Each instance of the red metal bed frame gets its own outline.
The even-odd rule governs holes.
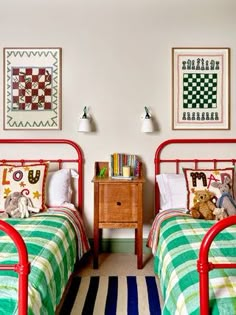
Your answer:
[[[83,157],[81,148],[74,142],[70,140],[64,139],[0,139],[0,144],[13,144],[11,145],[20,144],[22,145],[27,144],[65,144],[70,146],[74,148],[75,154],[75,158],[73,159],[70,158],[66,159],[49,159],[51,158],[43,159],[1,159],[0,163],[4,163],[11,162],[9,163],[19,162],[23,165],[26,163],[38,162],[42,163],[47,162],[57,163],[59,169],[63,167],[63,163],[73,163],[77,164],[78,178],[78,183],[79,187],[78,191],[77,202],[78,210],[83,214]],[[28,254],[26,246],[23,239],[19,233],[12,226],[6,222],[0,219],[0,230],[1,230],[11,237],[17,249],[19,257],[19,263],[11,265],[0,265],[0,270],[13,270],[19,274],[18,307],[18,315],[27,315],[28,311],[28,276],[30,272],[30,263],[28,260]]]
[[[215,264],[208,261],[208,255],[211,245],[216,235],[229,226],[236,224],[236,216],[231,216],[220,221],[219,221],[210,228],[204,237],[201,244],[199,254],[199,258],[197,262],[197,269],[199,273],[200,304],[200,315],[209,315],[209,272],[214,269],[225,268],[236,268],[236,263],[219,263]],[[201,163],[210,163],[215,169],[219,162],[231,163],[235,166],[236,160],[235,158],[219,158],[215,159],[203,158],[177,158],[179,159],[162,158],[162,154],[165,148],[170,145],[185,144],[228,144],[232,143],[236,144],[236,139],[232,138],[233,139],[173,139],[167,140],[160,144],[156,150],[154,162],[155,164],[155,210],[158,214],[160,207],[160,194],[157,182],[156,181],[156,175],[161,173],[161,165],[167,163],[174,165],[176,173],[180,173],[180,164],[185,163],[193,163],[195,169],[197,169]]]
[[[26,246],[21,236],[11,225],[4,221],[0,220],[0,230],[4,231],[7,235],[9,235],[15,244],[17,248],[19,256],[19,262],[18,264],[6,265],[0,265],[0,270],[12,270],[18,273],[19,274],[19,278],[18,303],[18,310],[19,308],[18,314],[21,315],[25,315],[27,314],[28,306],[28,275],[30,272],[30,264],[28,260],[28,254]]]

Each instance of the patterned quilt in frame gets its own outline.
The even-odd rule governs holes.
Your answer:
[[[199,275],[197,269],[197,261],[201,242],[206,232],[216,221],[194,219],[186,215],[177,215],[171,216],[169,212],[166,216],[161,213],[161,219],[158,223],[158,214],[149,235],[148,245],[152,248],[154,255],[154,271],[158,276],[160,280],[160,284],[164,303],[162,311],[162,315],[174,314],[185,315],[199,314]],[[210,314],[236,314],[236,269],[216,269],[209,272],[209,278]],[[210,249],[209,260],[214,263],[226,262],[236,263],[236,226],[231,226],[220,233],[212,244]]]
[[[31,265],[31,271],[29,275],[28,304],[28,315],[34,315],[41,314],[48,315],[55,314],[56,307],[59,303],[69,278],[73,271],[76,260],[82,257],[85,252],[89,249],[88,241],[84,229],[83,223],[78,213],[65,208],[49,209],[50,210],[25,219],[4,219],[9,223],[21,234],[26,244]],[[13,271],[0,270],[0,314],[10,315],[18,313],[18,274]],[[12,241],[6,234],[0,231],[0,264],[13,264],[18,262],[18,254]]]

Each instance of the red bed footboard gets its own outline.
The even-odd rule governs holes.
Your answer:
[[[197,262],[197,267],[199,274],[200,301],[200,315],[209,315],[209,271],[214,269],[225,268],[236,268],[236,263],[217,263],[215,264],[208,261],[208,254],[212,243],[217,234],[221,232],[221,231],[229,226],[236,224],[236,216],[230,216],[218,222],[212,226],[204,237],[200,247],[199,258]]]
[[[28,305],[28,275],[30,271],[30,264],[28,260],[28,254],[27,249],[23,240],[21,236],[11,225],[4,221],[0,220],[0,229],[10,236],[14,243],[18,251],[19,259],[19,263],[10,265],[0,265],[0,270],[13,270],[19,274],[19,279],[18,302],[18,310],[19,308],[18,315],[27,315]]]

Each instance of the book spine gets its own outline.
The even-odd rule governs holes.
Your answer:
[[[120,153],[119,156],[119,176],[122,176],[122,172],[123,160],[123,154]]]
[[[113,154],[111,154],[110,159],[110,176],[114,176],[114,159]]]
[[[141,173],[141,162],[140,161],[136,159],[135,172],[135,177],[140,177]]]
[[[113,157],[114,155],[114,176],[117,176],[118,174],[118,154],[116,153],[114,153]]]

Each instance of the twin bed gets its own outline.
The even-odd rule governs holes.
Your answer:
[[[82,218],[83,202],[83,158],[81,149],[77,144],[69,140],[57,139],[0,139],[1,148],[0,153],[0,210],[3,211],[6,199],[12,192],[19,191],[25,196],[34,201],[33,207],[42,209],[39,213],[30,213],[29,217],[21,218],[20,214],[7,218],[1,212],[0,231],[0,314],[55,314],[58,310],[73,273],[75,265],[89,249],[88,243]],[[187,179],[187,170],[191,170],[190,177],[197,171],[201,182],[209,186],[209,179],[215,181],[231,174],[232,188],[234,184],[234,167],[236,162],[234,150],[236,139],[174,139],[163,142],[157,149],[155,155],[155,208],[157,214],[149,234],[148,245],[152,250],[154,257],[154,270],[160,280],[161,291],[164,302],[162,314],[202,314],[236,314],[236,216],[231,216],[221,221],[198,219],[193,218],[185,212],[193,189]]]
[[[76,264],[90,248],[86,235],[82,218],[83,202],[83,157],[81,148],[73,141],[61,139],[0,139],[0,178],[1,182],[0,191],[0,207],[1,213],[0,230],[0,314],[55,314],[58,310],[73,273]],[[17,191],[31,201],[31,209],[38,213],[31,212],[22,218],[18,208],[15,212],[10,211],[6,214],[4,206],[7,198]]]
[[[236,216],[234,215],[220,221],[200,219],[195,219],[186,212],[190,201],[191,194],[197,190],[197,183],[201,184],[201,189],[212,189],[211,182],[222,180],[223,176],[231,174],[232,188],[234,184],[234,176],[236,139],[175,139],[162,142],[155,152],[155,203],[156,215],[148,239],[148,245],[152,250],[154,257],[154,271],[160,280],[161,294],[163,298],[163,306],[162,311],[163,315],[172,314],[188,314],[236,314]],[[187,174],[191,174],[192,183]]]

